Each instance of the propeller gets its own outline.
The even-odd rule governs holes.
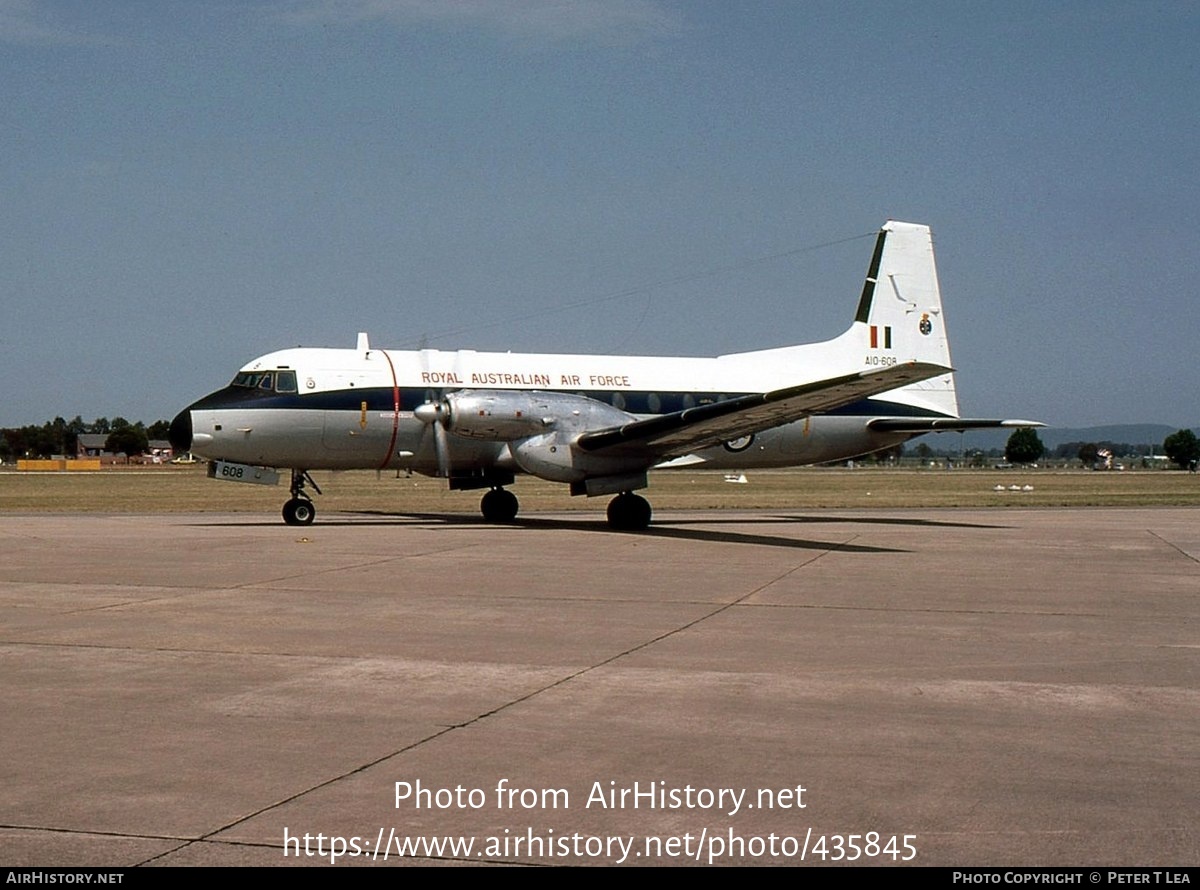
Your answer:
[[[451,460],[448,427],[451,421],[452,407],[445,388],[426,390],[426,401],[414,408],[414,416],[432,430],[433,441],[438,477],[449,478],[451,474]],[[452,370],[446,371],[442,362],[436,371],[438,380],[443,381],[449,378],[455,383],[460,383],[464,378],[465,373],[460,366],[462,355],[456,352],[453,356]],[[424,335],[419,351],[422,369],[425,373],[425,379],[429,380],[433,371],[431,365],[440,354],[438,350],[426,347]]]
[[[450,407],[447,401],[443,399],[436,401],[428,401],[417,406],[414,410],[414,416],[432,430],[438,477],[446,478],[450,477],[450,464],[446,425],[450,415]]]

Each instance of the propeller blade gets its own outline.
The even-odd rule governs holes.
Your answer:
[[[438,476],[447,479],[450,475],[450,468],[449,451],[446,427],[440,422],[436,422],[433,426],[435,454],[436,455]]]

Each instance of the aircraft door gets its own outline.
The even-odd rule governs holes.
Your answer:
[[[325,409],[322,439],[324,447],[355,466],[369,466],[387,452],[393,431],[393,415],[390,394],[387,409],[381,410],[380,399],[357,379],[345,379],[338,388],[345,406]]]
[[[369,359],[386,362],[386,375],[372,373],[366,376],[345,371],[335,383],[340,405],[325,409],[322,441],[328,455],[338,464],[348,467],[384,469],[394,461],[399,429],[400,392],[391,356],[384,350],[372,350],[368,355]]]

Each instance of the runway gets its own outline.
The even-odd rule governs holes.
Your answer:
[[[542,514],[500,527],[467,517],[332,513],[303,529],[248,515],[0,515],[0,654],[4,727],[0,743],[0,862],[9,866],[537,864],[826,864],[1188,866],[1200,862],[1200,524],[1194,508],[661,513],[647,533],[611,533],[597,515]]]

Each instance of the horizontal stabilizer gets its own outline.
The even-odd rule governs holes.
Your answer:
[[[1009,428],[1026,428],[1041,427],[1046,424],[1034,421],[1011,419],[985,419],[944,417],[929,418],[883,417],[870,420],[867,424],[868,428],[874,431],[883,432],[921,433],[947,431],[964,431],[980,429]]]
[[[754,394],[686,409],[674,413],[631,422],[618,427],[585,433],[578,439],[577,448],[590,452],[627,446],[660,458],[676,456],[826,411],[915,382],[947,373],[950,368],[928,363],[910,362],[879,370],[864,371],[760,394]]]
[[[684,468],[692,466],[706,466],[709,462],[704,458],[693,454],[689,454],[667,460],[655,465],[653,469],[675,469]]]

